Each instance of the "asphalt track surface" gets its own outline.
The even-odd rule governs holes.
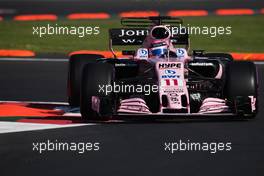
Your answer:
[[[31,14],[52,13],[62,15],[66,15],[70,13],[91,12],[101,12],[112,13],[116,14],[124,11],[128,11],[155,10],[164,13],[170,10],[174,10],[179,9],[183,10],[186,9],[204,9],[209,11],[213,11],[220,8],[244,8],[259,9],[264,7],[264,1],[258,0],[36,0],[0,0],[0,15],[10,16],[17,14]]]
[[[92,126],[86,126],[70,128],[38,131],[0,134],[0,170],[1,176],[24,175],[36,175],[40,176],[55,175],[134,175],[207,175],[222,176],[237,175],[241,176],[246,175],[262,176],[264,173],[264,119],[263,115],[264,87],[264,65],[258,65],[260,84],[260,111],[255,120],[247,121],[216,121],[186,122],[182,121],[170,122],[143,122],[139,121],[132,122],[99,124]],[[62,101],[66,101],[66,88],[67,62],[39,62],[9,61],[0,61],[0,98],[6,100]],[[67,142],[100,142],[100,150],[81,154],[74,152],[45,152],[41,154],[33,150],[32,142],[43,142],[48,140]],[[224,151],[220,151],[215,154],[207,152],[176,152],[173,154],[164,151],[164,142],[177,142],[180,140],[198,142],[232,142],[232,150],[228,152]]]

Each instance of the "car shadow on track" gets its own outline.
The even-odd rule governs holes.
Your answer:
[[[139,118],[141,119],[133,118],[134,119],[128,118],[116,118],[109,120],[105,121],[95,120],[85,120],[80,117],[68,116],[51,116],[47,117],[30,117],[25,119],[30,119],[39,120],[39,122],[43,121],[43,122],[47,120],[51,122],[54,121],[58,122],[59,121],[64,122],[68,124],[73,123],[71,124],[83,123],[83,124],[87,123],[108,124],[149,124],[160,123],[158,124],[167,123],[206,123],[219,122],[223,123],[240,122],[244,122],[253,121],[250,119],[246,119],[236,118],[232,117],[232,118],[223,117],[219,117],[207,118],[209,117],[203,118],[205,117],[197,118],[173,118],[167,119],[169,118],[163,119],[157,118],[153,119],[147,118]]]

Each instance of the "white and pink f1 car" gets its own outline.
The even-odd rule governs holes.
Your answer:
[[[109,30],[109,42],[110,50],[113,54],[113,58],[105,58],[101,55],[91,54],[82,54],[72,55],[69,62],[68,87],[69,104],[72,106],[80,106],[81,114],[84,119],[97,120],[107,120],[112,117],[125,115],[132,116],[146,115],[150,117],[157,116],[183,117],[196,116],[236,116],[244,118],[251,118],[255,116],[257,112],[257,95],[258,85],[256,68],[253,62],[237,61],[233,61],[231,54],[221,53],[205,53],[200,50],[193,51],[192,56],[188,55],[190,43],[188,34],[178,27],[182,24],[182,20],[177,18],[160,17],[136,18],[124,18],[120,21],[124,28],[112,29]],[[112,47],[116,45],[122,46],[139,45],[141,46],[134,50],[125,50],[121,53],[127,57],[118,58]]]

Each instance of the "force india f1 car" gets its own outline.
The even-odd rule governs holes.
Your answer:
[[[109,118],[121,115],[139,116],[139,114],[153,116],[157,115],[162,116],[178,117],[182,116],[186,117],[199,115],[200,116],[232,116],[246,118],[254,118],[257,112],[257,104],[258,100],[257,93],[258,85],[256,68],[253,62],[243,61],[233,61],[231,54],[221,53],[206,53],[200,50],[193,51],[192,57],[188,55],[190,44],[188,33],[179,31],[179,24],[182,24],[182,20],[177,18],[167,17],[149,17],[147,18],[122,18],[121,22],[123,28],[109,29],[109,46],[110,50],[113,54],[113,58],[104,58],[104,56],[95,54],[82,54],[72,55],[69,61],[68,84],[68,92],[69,104],[74,107],[80,106],[81,114],[84,119],[97,120],[108,120]],[[117,45],[121,46],[136,45],[141,46],[134,50],[126,50],[122,51],[123,57],[118,58],[112,47]],[[142,89],[148,86],[154,88],[148,94]],[[139,85],[141,88],[138,92]]]

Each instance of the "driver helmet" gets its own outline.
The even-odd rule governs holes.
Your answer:
[[[167,54],[168,54],[168,47],[166,43],[164,42],[156,42],[158,43],[153,43],[149,50],[150,54],[150,56],[155,57],[161,57]]]

